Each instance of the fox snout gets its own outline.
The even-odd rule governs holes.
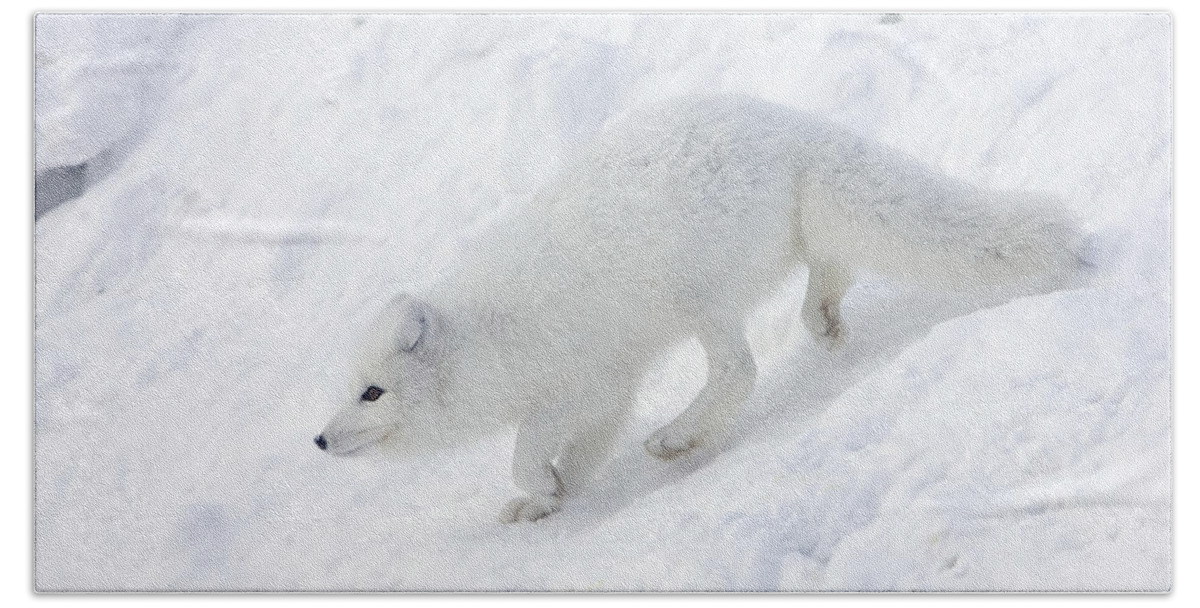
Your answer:
[[[328,444],[323,434],[320,434],[315,437],[314,442],[317,446],[317,447],[323,451],[326,450]]]

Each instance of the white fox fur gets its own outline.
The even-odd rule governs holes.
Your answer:
[[[649,453],[665,459],[718,441],[755,385],[756,367],[744,333],[748,313],[770,296],[800,263],[809,267],[809,285],[801,314],[808,329],[833,348],[847,339],[839,302],[858,274],[868,272],[965,291],[1001,290],[1012,296],[1078,286],[1085,269],[1084,236],[1050,199],[1023,192],[992,192],[949,178],[903,154],[782,106],[747,98],[719,97],[676,101],[619,118],[532,201],[501,220],[464,249],[454,267],[425,290],[400,295],[384,309],[364,346],[355,394],[318,437],[318,444],[334,454],[350,453],[390,436],[401,442],[423,442],[438,434],[448,441],[515,421],[519,426],[513,461],[514,481],[525,492],[502,511],[505,521],[535,520],[556,510],[603,461],[631,406],[648,363],[664,349],[696,336],[707,355],[708,381],[688,409],[644,442]],[[385,391],[373,402],[359,398],[371,385]]]

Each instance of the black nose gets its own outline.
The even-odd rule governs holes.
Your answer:
[[[325,450],[327,446],[327,443],[323,435],[318,435],[314,440],[315,444],[317,445],[320,450]]]

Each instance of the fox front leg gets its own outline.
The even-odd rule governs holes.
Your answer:
[[[515,446],[513,460],[513,476],[515,484],[528,494],[510,500],[501,513],[500,520],[505,523],[513,523],[523,521],[536,521],[558,510],[561,506],[564,487],[559,471],[555,467],[554,461],[561,448],[559,436],[542,418],[535,414],[521,424]]]

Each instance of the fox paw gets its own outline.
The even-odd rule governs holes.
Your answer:
[[[561,508],[562,499],[556,496],[537,495],[539,496],[525,496],[516,498],[508,502],[500,515],[500,522],[505,523],[514,523],[524,521],[532,522],[547,516]]]
[[[651,455],[664,460],[672,460],[704,444],[705,440],[704,433],[688,432],[678,428],[672,423],[654,432],[644,443],[644,447]]]

